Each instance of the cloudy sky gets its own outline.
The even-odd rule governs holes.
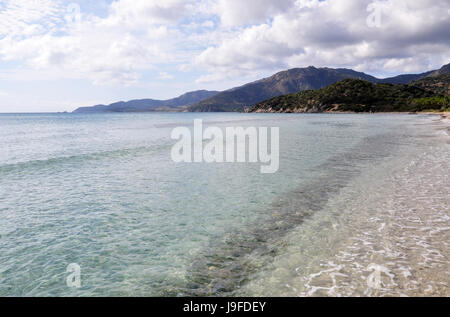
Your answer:
[[[16,0],[0,0],[0,112],[70,111],[79,106],[142,98],[166,99],[196,89],[224,90],[292,67],[347,67],[382,77],[404,73],[421,72],[437,68],[450,62],[450,0],[227,0]]]

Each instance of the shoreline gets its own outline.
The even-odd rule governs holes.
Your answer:
[[[361,296],[411,296],[415,297],[432,296],[450,296],[450,284],[448,259],[450,255],[448,244],[450,231],[448,226],[449,208],[445,201],[450,202],[448,196],[449,189],[446,176],[450,166],[444,157],[448,154],[449,135],[448,131],[444,137],[438,136],[426,152],[409,158],[411,162],[403,169],[393,171],[388,187],[392,190],[392,194],[388,192],[377,202],[374,196],[367,199],[375,201],[371,207],[361,207],[368,210],[364,217],[356,216],[355,222],[361,222],[349,240],[337,254],[336,262],[323,263],[323,269],[318,273],[309,275],[307,279],[307,290],[301,294],[305,296],[314,296],[327,294],[321,287],[325,277],[330,276],[334,282],[327,295],[339,295],[339,290],[345,294],[348,290],[345,285],[345,275],[363,279],[359,283],[360,290],[369,285]],[[438,130],[450,131],[450,113],[437,113],[430,112],[417,114],[440,115],[439,120],[433,120],[428,126],[430,132]],[[379,286],[370,285],[370,279],[378,274]],[[441,126],[436,130],[432,122],[437,122]],[[342,278],[341,285],[337,282],[342,272]]]
[[[86,113],[62,112],[22,112],[18,113],[14,112],[6,113],[0,113],[0,116],[17,115],[91,115],[114,114],[191,114],[195,113],[202,114],[213,114],[211,113],[222,114],[232,113],[241,114],[270,114],[268,113],[277,114],[361,114],[384,115],[388,114],[403,115],[439,115],[446,119],[450,119],[450,112],[400,112],[364,112],[342,111],[335,111],[313,112],[299,112],[291,111],[293,112],[279,111],[260,111],[248,112],[244,111],[236,112],[238,111],[220,112],[198,112],[176,111],[143,111],[141,112],[108,112]]]
[[[263,109],[258,109],[257,111],[241,112],[242,113],[260,114],[263,113],[268,114],[266,113],[281,114],[366,114],[379,115],[383,114],[410,115],[440,115],[449,118],[450,116],[450,112],[446,112],[438,111],[435,112],[431,111],[416,112],[404,111],[377,112],[366,112],[344,111],[328,111],[318,112],[296,111],[286,111],[282,110],[278,111],[274,111],[270,109],[267,110]]]
[[[428,116],[426,124],[418,127],[424,134],[418,134],[420,150],[411,148],[401,156],[388,160],[380,166],[374,165],[352,181],[352,186],[345,186],[339,195],[325,205],[322,212],[306,220],[306,224],[293,230],[288,239],[289,250],[275,260],[275,265],[244,289],[252,295],[269,296],[272,288],[277,290],[276,296],[324,297],[357,296],[393,297],[402,296],[422,297],[427,296],[450,296],[449,264],[446,260],[450,255],[448,244],[450,231],[448,226],[449,208],[447,174],[450,166],[446,158],[449,153],[449,135],[441,135],[439,131],[450,127],[447,115],[443,120]],[[318,247],[308,250],[308,245],[315,242],[310,240],[311,232],[316,232],[327,239],[330,252],[324,255],[315,253]],[[270,289],[266,288],[267,283],[276,283]],[[273,282],[274,275],[283,282]],[[334,213],[334,218],[327,217]],[[323,222],[329,223],[324,227]],[[259,292],[252,291],[259,288]]]

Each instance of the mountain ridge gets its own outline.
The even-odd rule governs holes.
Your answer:
[[[407,84],[428,77],[434,77],[444,74],[450,73],[450,63],[438,69],[418,74],[407,74],[381,79],[365,73],[345,68],[331,68],[327,67],[319,68],[312,66],[301,68],[294,68],[278,72],[271,76],[220,92],[214,91],[200,90],[186,93],[176,98],[166,100],[144,99],[118,102],[107,105],[99,105],[91,107],[83,107],[76,109],[75,113],[131,112],[161,111],[194,112],[224,112],[243,111],[259,103],[276,97],[300,92],[300,91],[321,89],[345,79],[361,79],[372,83]]]
[[[195,91],[192,91],[171,99],[166,100],[146,99],[138,99],[127,101],[128,102],[123,101],[112,103],[108,105],[98,105],[90,107],[81,107],[75,110],[74,113],[92,113],[115,112],[138,112],[161,111],[179,111],[183,109],[183,107],[187,107],[200,101],[211,97],[218,93],[218,91],[199,90]]]
[[[444,66],[439,70],[428,71],[420,74],[409,74],[381,79],[365,73],[343,68],[327,68],[329,67],[318,68],[311,66],[304,68],[295,68],[280,72],[266,78],[238,87],[220,93],[214,96],[189,107],[188,110],[193,112],[230,111],[244,111],[244,109],[251,107],[260,102],[276,97],[306,90],[314,90],[324,88],[330,85],[345,79],[360,79],[375,83],[406,84],[436,74],[447,72],[450,64]]]
[[[308,90],[273,98],[258,104],[251,108],[248,112],[267,113],[296,113],[345,112],[415,112],[427,110],[447,111],[450,106],[450,74],[445,74],[434,77],[427,77],[409,84],[372,83],[361,79],[346,79],[318,90]]]
[[[230,111],[243,111],[245,107],[251,106],[259,102],[278,96],[304,90],[315,89],[319,89],[346,78],[358,78],[373,81],[379,80],[373,76],[360,72],[349,69],[341,68],[337,69],[329,68],[317,68],[313,66],[304,68],[295,68],[279,72],[269,77],[240,86],[220,93],[213,97],[200,102],[188,108],[188,110],[193,112]]]

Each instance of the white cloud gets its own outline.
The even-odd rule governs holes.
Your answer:
[[[207,28],[213,28],[215,25],[213,21],[209,20],[207,21],[206,21],[202,23],[202,27]]]
[[[47,14],[31,14],[36,11],[35,1],[30,0],[21,4],[20,10],[13,5],[7,5],[4,16],[13,16],[17,11],[24,12],[22,20],[30,22],[29,27],[13,33],[4,28],[6,36],[0,39],[0,56],[5,60],[22,60],[31,68],[39,70],[52,70],[56,73],[66,72],[74,78],[87,78],[96,84],[101,84],[113,82],[120,82],[127,85],[137,83],[142,71],[153,69],[158,62],[171,62],[174,58],[174,40],[179,36],[176,30],[169,29],[167,25],[171,21],[175,22],[182,14],[172,12],[184,12],[188,5],[186,1],[171,0],[162,2],[152,1],[138,1],[120,0],[112,3],[109,10],[109,15],[105,18],[84,15],[81,21],[75,20],[73,24],[62,24],[58,28],[46,29],[39,32],[28,32],[28,29],[39,25],[34,23],[35,19],[46,19]],[[45,10],[53,13],[54,17],[60,16],[60,21],[64,21],[68,14],[65,7],[58,12],[52,9]],[[57,8],[56,4],[46,0],[49,8]],[[160,25],[164,21],[166,25]]]
[[[216,12],[220,17],[222,22],[225,26],[237,26],[265,22],[268,18],[285,11],[291,8],[295,2],[295,0],[279,0],[275,1],[271,0],[218,0],[215,8]]]
[[[131,28],[139,28],[160,23],[175,23],[180,21],[184,17],[189,14],[189,11],[193,9],[194,1],[190,0],[118,0],[120,1],[113,2],[110,8],[110,14],[104,23],[109,24],[124,26]]]
[[[0,37],[7,36],[13,37],[18,36],[29,36],[53,30],[57,24],[61,22],[63,18],[60,13],[64,8],[59,0],[2,0],[0,3]]]
[[[363,71],[392,72],[418,71],[439,66],[450,61],[450,38],[447,33],[450,28],[450,19],[448,13],[448,1],[444,0],[433,1],[427,0],[418,1],[390,0],[379,2],[382,9],[380,28],[369,28],[366,22],[368,14],[367,6],[374,1],[330,0],[326,1],[310,0],[302,0],[291,4],[288,9],[270,10],[273,20],[243,28],[238,28],[233,36],[217,45],[210,46],[195,58],[195,64],[209,71],[210,75],[202,76],[200,80],[224,79],[223,74],[242,74],[259,70],[275,69],[313,65],[318,66],[334,66],[353,67]],[[222,17],[227,25],[252,19],[236,12],[232,17],[228,15],[233,11],[228,11]],[[254,19],[267,19],[266,15],[254,11]]]
[[[159,76],[158,78],[162,80],[169,80],[174,78],[173,76],[166,72],[161,72],[160,71]]]
[[[203,72],[196,82],[222,81],[234,77],[253,76],[290,67],[317,66],[331,66],[352,67],[362,71],[388,73],[422,71],[449,62],[450,40],[448,33],[450,26],[448,0],[387,0],[378,2],[382,10],[380,28],[371,28],[365,23],[369,14],[366,7],[373,1],[333,0],[322,1],[316,0],[117,0],[110,4],[103,18],[88,12],[77,12],[68,6],[70,2],[59,0],[0,0],[0,58],[4,61],[14,61],[22,64],[16,74],[1,74],[15,79],[21,74],[41,73],[43,77],[87,79],[96,84],[115,83],[130,85],[140,81],[144,72],[152,70],[157,78],[169,80],[174,75],[165,73],[163,67],[168,64],[182,72]]]

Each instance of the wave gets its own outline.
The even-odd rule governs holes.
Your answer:
[[[144,146],[138,147],[96,152],[76,155],[55,157],[42,160],[32,160],[10,164],[0,165],[0,175],[18,171],[22,172],[32,170],[38,170],[51,167],[60,166],[73,165],[77,163],[85,163],[91,161],[100,161],[106,159],[117,159],[127,157],[134,157],[138,155],[143,155],[160,151],[170,148],[170,144],[163,144],[165,145]]]

